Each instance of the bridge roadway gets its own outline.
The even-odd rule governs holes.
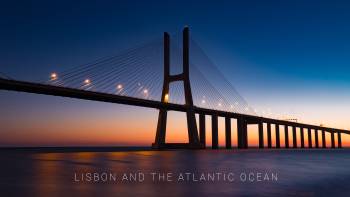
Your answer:
[[[149,100],[131,97],[110,94],[70,88],[36,83],[5,79],[0,78],[0,89],[5,90],[23,92],[40,94],[58,96],[81,99],[95,101],[130,105],[151,108],[160,109],[164,109],[185,112],[187,108],[185,105],[176,104],[168,103],[163,103],[159,101]],[[350,131],[341,129],[331,128],[288,121],[284,120],[280,120],[263,117],[256,116],[224,111],[194,107],[195,113],[207,115],[214,115],[222,117],[235,118],[235,119],[242,118],[246,119],[248,123],[257,124],[261,122],[279,125],[285,125],[294,127],[314,129],[319,130],[338,133],[350,134]]]

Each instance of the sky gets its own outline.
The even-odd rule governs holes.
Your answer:
[[[301,122],[350,129],[349,114],[350,61],[349,57],[350,47],[350,3],[345,1],[220,1],[164,1],[28,1],[22,2],[4,1],[0,8],[0,71],[16,79],[34,81],[47,78],[52,71],[61,71],[86,62],[113,54],[158,36],[162,36],[163,31],[177,32],[187,25],[191,28],[191,34],[227,78],[251,106],[260,111],[271,111],[271,116],[279,118],[296,118]],[[0,146],[49,146],[72,145],[149,145],[154,139],[157,117],[156,110],[72,99],[12,92],[0,91]],[[186,136],[184,114],[171,113],[167,141],[183,141]],[[256,144],[256,134],[250,136],[250,143]],[[224,141],[223,132],[221,128],[219,139],[221,145]]]

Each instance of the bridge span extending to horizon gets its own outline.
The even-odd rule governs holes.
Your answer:
[[[232,132],[231,119],[237,119],[237,147],[240,149],[248,148],[248,125],[258,125],[258,130],[259,148],[273,148],[272,143],[275,140],[275,148],[326,148],[326,133],[330,133],[331,139],[331,148],[336,148],[335,135],[337,135],[337,147],[342,148],[342,139],[341,134],[350,134],[350,131],[346,130],[276,119],[250,114],[239,113],[234,111],[230,111],[206,108],[201,106],[194,105],[191,88],[190,78],[189,31],[188,27],[183,29],[182,66],[182,73],[174,75],[170,75],[170,37],[168,33],[164,33],[163,48],[163,85],[160,101],[144,98],[139,98],[121,94],[113,94],[83,89],[60,86],[53,84],[46,84],[16,80],[8,78],[0,78],[0,89],[5,90],[73,98],[87,100],[129,105],[157,109],[159,112],[155,141],[152,146],[156,149],[181,148],[196,149],[206,148],[206,130],[205,126],[206,116],[211,116],[212,144],[213,149],[219,148],[218,137],[218,118],[222,116],[225,120],[225,147],[228,149],[232,148]],[[189,143],[166,143],[167,111],[177,111],[186,113]],[[169,102],[170,84],[174,82],[182,82],[183,86],[185,103],[183,104]],[[264,143],[264,124],[266,124],[267,134],[267,147]],[[272,129],[271,125],[275,125],[275,139],[272,139]],[[308,146],[305,145],[304,133],[306,129],[307,135]],[[284,127],[284,139],[281,138],[281,134],[280,127]],[[289,132],[292,132],[292,144],[289,143]],[[297,140],[297,127],[300,134]],[[196,115],[200,118],[197,125]],[[281,141],[284,141],[284,147],[281,146]],[[312,143],[312,134],[314,137],[314,143]],[[120,84],[118,88],[122,88]],[[321,137],[318,136],[321,132]],[[298,147],[298,140],[300,145]]]

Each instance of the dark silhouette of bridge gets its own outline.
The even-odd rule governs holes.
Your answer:
[[[205,116],[211,116],[212,138],[212,149],[218,149],[218,117],[225,117],[225,133],[226,149],[232,148],[231,140],[232,136],[231,119],[237,119],[237,148],[244,149],[248,148],[248,125],[258,125],[259,148],[264,148],[264,124],[266,124],[267,132],[267,148],[272,148],[272,134],[271,125],[275,125],[275,148],[281,148],[281,140],[285,141],[285,148],[298,148],[297,140],[300,141],[300,148],[306,148],[304,144],[304,133],[306,128],[308,135],[308,148],[326,148],[326,132],[330,133],[331,137],[331,147],[336,148],[335,137],[337,134],[338,148],[342,148],[341,134],[350,134],[348,130],[339,129],[301,123],[258,116],[259,115],[246,114],[229,111],[215,109],[211,109],[194,105],[192,95],[190,79],[190,71],[189,67],[190,63],[189,46],[189,30],[187,26],[183,31],[182,69],[182,73],[174,75],[170,75],[170,37],[168,33],[164,33],[163,52],[164,57],[163,62],[164,66],[163,87],[160,101],[143,98],[137,98],[125,95],[119,95],[108,93],[98,92],[87,89],[79,89],[48,84],[20,81],[9,78],[0,77],[0,89],[4,90],[24,92],[81,99],[87,100],[121,104],[158,109],[159,113],[155,141],[152,145],[155,149],[182,148],[198,149],[206,147]],[[186,113],[189,143],[166,143],[167,111],[177,111]],[[169,102],[169,87],[172,82],[183,82],[183,87],[185,100],[184,104],[173,103]],[[284,126],[284,140],[280,136],[280,127]],[[289,145],[289,132],[292,132],[293,143]],[[297,127],[300,134],[300,139],[297,139]],[[196,114],[199,116],[199,125],[197,125]],[[312,144],[312,130],[315,140]],[[318,133],[321,132],[321,142],[320,142]],[[117,89],[122,89],[122,85],[118,85]],[[88,84],[91,82],[88,79],[84,81]],[[56,73],[52,77],[56,78]]]

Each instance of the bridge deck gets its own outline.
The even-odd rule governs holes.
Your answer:
[[[110,94],[77,89],[68,88],[29,82],[20,81],[0,78],[0,89],[6,90],[23,92],[40,94],[58,96],[81,99],[95,101],[130,105],[151,108],[159,109],[163,109],[186,112],[188,106],[177,104],[167,103],[163,103],[159,101],[149,100],[131,97]],[[211,115],[219,115],[217,116],[236,118],[243,117],[250,121],[255,122],[268,122],[274,124],[285,125],[299,127],[316,129],[331,132],[339,132],[343,133],[350,134],[350,131],[341,129],[331,128],[307,124],[299,123],[256,116],[224,111],[194,107],[196,113]]]

